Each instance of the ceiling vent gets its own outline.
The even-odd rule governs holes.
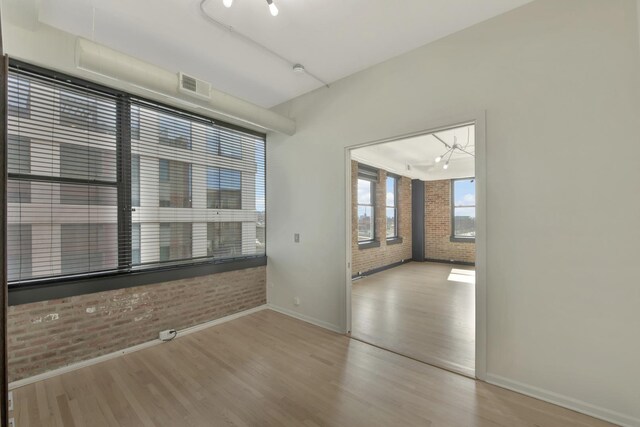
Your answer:
[[[185,74],[183,73],[179,73],[179,91],[190,96],[195,97],[202,99],[210,99],[210,95],[211,85],[207,82]]]

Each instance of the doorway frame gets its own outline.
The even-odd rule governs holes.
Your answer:
[[[471,124],[475,124],[475,168],[476,190],[476,255],[475,270],[476,274],[475,297],[475,379],[486,381],[487,364],[486,355],[487,325],[487,284],[486,280],[487,254],[486,248],[487,238],[486,228],[487,224],[486,207],[487,194],[486,187],[486,110],[481,110],[445,117],[430,119],[423,125],[421,130],[394,136],[346,146],[344,151],[345,167],[345,201],[346,225],[345,229],[346,267],[345,287],[346,293],[346,332],[350,335],[352,328],[352,304],[351,300],[352,284],[352,212],[351,151],[355,149],[434,133],[445,130]]]

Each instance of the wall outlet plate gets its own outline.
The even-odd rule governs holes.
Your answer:
[[[159,334],[159,339],[163,341],[168,341],[176,337],[177,333],[175,329],[170,329],[168,330],[160,331]]]
[[[8,396],[8,411],[13,411],[14,409],[13,391],[9,391]]]
[[[10,418],[8,423],[8,427],[16,427],[15,420],[14,418]]]

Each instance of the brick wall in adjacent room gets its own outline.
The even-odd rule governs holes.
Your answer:
[[[14,381],[77,362],[83,361],[156,339],[159,331],[174,328],[179,330],[262,305],[266,303],[266,267],[258,267],[149,285],[8,307],[8,322],[9,380]]]
[[[457,242],[451,242],[451,180],[425,181],[425,257],[429,259],[448,261],[452,261],[475,262],[475,243]]]
[[[375,217],[377,237],[380,241],[380,247],[360,249],[358,245],[357,234],[358,230],[357,223],[357,186],[358,164],[355,160],[351,162],[352,169],[351,173],[352,183],[352,272],[354,276],[360,272],[366,272],[412,258],[412,223],[411,200],[411,178],[401,177],[398,183],[398,217],[399,225],[398,234],[402,239],[402,243],[390,245],[387,244],[385,235],[386,229],[386,183],[387,171],[379,170],[379,178],[376,187],[376,198]]]

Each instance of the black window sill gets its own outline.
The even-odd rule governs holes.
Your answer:
[[[241,259],[237,259],[214,262],[205,262],[196,264],[175,266],[144,271],[125,273],[115,273],[77,279],[66,279],[37,284],[10,285],[8,291],[10,306],[100,292],[159,283],[201,276],[262,266],[267,264],[267,256],[256,256]]]
[[[364,249],[375,248],[380,247],[380,242],[376,240],[374,241],[364,242],[360,242],[358,243],[358,247],[360,250]]]
[[[401,237],[393,237],[395,238],[390,238],[386,240],[386,244],[388,245],[392,245],[399,244],[403,243],[403,238]]]
[[[451,242],[468,243],[475,243],[475,238],[463,237],[459,237],[451,236],[450,239]]]

